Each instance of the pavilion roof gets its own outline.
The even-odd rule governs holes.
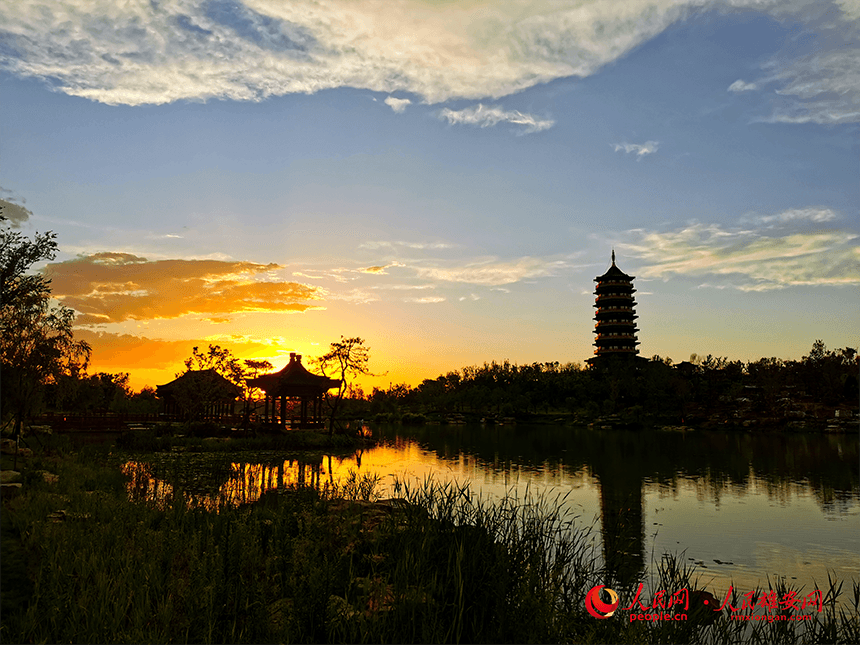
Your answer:
[[[262,389],[270,396],[304,396],[321,394],[332,388],[340,386],[341,380],[315,374],[307,370],[301,363],[301,354],[290,353],[290,361],[283,369],[278,372],[262,375],[246,381],[249,387]]]
[[[231,401],[242,394],[242,388],[230,381],[213,369],[205,370],[190,370],[167,384],[157,386],[156,393],[159,398],[172,397],[178,389],[189,387],[196,390],[205,389],[214,397]]]

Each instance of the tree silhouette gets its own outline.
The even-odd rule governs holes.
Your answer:
[[[0,215],[0,329],[0,373],[4,422],[12,422],[16,439],[20,437],[24,423],[33,412],[37,400],[45,385],[67,372],[84,371],[92,349],[86,342],[74,340],[72,329],[75,313],[69,307],[50,307],[50,283],[40,275],[27,273],[36,262],[54,258],[57,251],[54,232],[38,235],[31,241],[19,233],[12,232],[7,219]]]
[[[326,400],[330,408],[329,435],[333,434],[336,421],[336,416],[344,395],[353,379],[362,375],[372,375],[368,367],[370,355],[370,348],[364,345],[364,341],[361,337],[346,338],[342,336],[340,341],[331,343],[329,352],[313,361],[320,369],[324,376],[339,378],[340,382],[337,393],[333,395],[326,392]]]

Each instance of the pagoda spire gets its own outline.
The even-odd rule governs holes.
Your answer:
[[[611,258],[613,266],[615,263],[615,254],[614,249],[613,247],[611,254]]]

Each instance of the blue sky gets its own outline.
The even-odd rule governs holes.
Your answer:
[[[685,360],[692,352],[752,360],[765,355],[799,359],[819,337],[830,347],[857,346],[860,315],[860,167],[860,2],[672,2],[661,0],[602,2],[274,2],[39,2],[23,0],[0,7],[0,185],[14,223],[24,231],[55,229],[63,253],[47,268],[57,299],[79,311],[80,334],[94,343],[94,369],[131,371],[135,385],[168,381],[194,343],[219,342],[244,357],[269,357],[277,364],[289,350],[317,355],[342,334],[366,338],[382,376],[366,385],[412,382],[460,367],[491,360],[581,362],[592,354],[592,279],[606,269],[613,246],[622,270],[637,276],[641,353]]]

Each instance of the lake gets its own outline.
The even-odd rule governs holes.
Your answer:
[[[781,576],[806,589],[827,588],[828,572],[845,581],[860,579],[860,442],[857,434],[763,434],[704,431],[679,432],[596,430],[580,427],[517,425],[495,426],[461,425],[404,427],[380,426],[368,427],[378,445],[344,456],[265,453],[243,454],[241,461],[224,453],[177,453],[157,455],[125,464],[135,494],[157,499],[169,496],[175,484],[204,506],[255,501],[263,491],[299,482],[316,485],[341,481],[351,471],[379,474],[384,497],[393,494],[395,480],[416,485],[427,478],[467,485],[487,501],[506,495],[556,497],[582,530],[589,530],[597,556],[605,558],[620,581],[630,581],[666,553],[680,554],[686,563],[696,564],[704,585],[725,592],[731,584],[742,594]]]

